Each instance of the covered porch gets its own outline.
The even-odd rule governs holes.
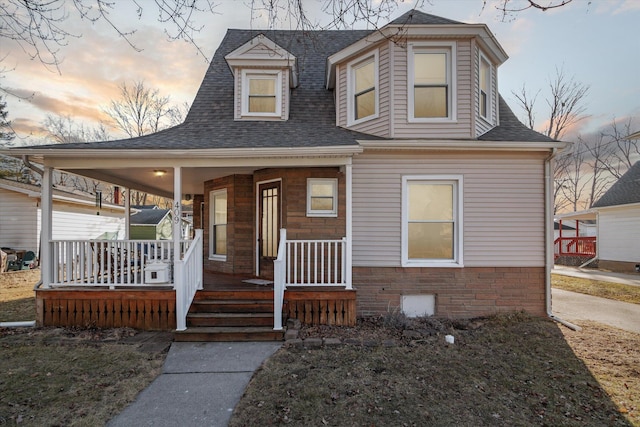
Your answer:
[[[184,331],[199,326],[202,316],[192,316],[194,300],[233,299],[239,292],[269,291],[272,317],[270,330],[282,331],[286,318],[297,318],[306,323],[355,324],[355,293],[351,285],[351,156],[329,155],[290,158],[223,158],[193,159],[139,158],[128,161],[110,157],[77,159],[57,156],[42,158],[45,168],[42,183],[43,214],[42,219],[41,283],[36,290],[38,323],[42,325],[114,327],[127,326],[136,328]],[[173,240],[135,240],[128,237],[120,240],[52,240],[51,235],[51,209],[52,175],[55,168],[118,185],[127,193],[130,188],[173,199]],[[293,200],[300,196],[299,182],[317,173],[322,179],[328,173],[339,176],[340,208],[331,220],[343,226],[330,225],[332,232],[326,235],[320,226],[316,235],[312,235],[314,219],[292,212]],[[251,177],[250,195],[240,200],[230,199],[223,229],[213,222],[210,193],[230,176]],[[268,225],[278,233],[276,241],[260,234],[267,226],[261,213],[264,209],[264,200],[260,195],[264,181],[283,183],[281,206],[273,216],[278,220]],[[194,199],[194,234],[185,239],[181,232],[182,200]],[[214,253],[222,230],[227,253]],[[250,261],[240,255],[238,248],[250,248]],[[130,202],[127,196],[124,209],[128,212]],[[264,252],[267,246],[277,249],[271,253]],[[251,206],[240,206],[248,200],[252,201]],[[234,216],[243,208],[244,216]],[[302,177],[293,183],[295,174]]]

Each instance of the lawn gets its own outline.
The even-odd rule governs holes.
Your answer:
[[[304,335],[322,337],[333,336],[363,338],[367,345],[345,345],[315,349],[284,347],[265,363],[253,378],[232,418],[231,426],[287,424],[292,425],[474,425],[513,425],[640,426],[640,335],[592,323],[580,322],[583,331],[572,331],[547,319],[533,318],[521,313],[467,321],[423,319],[416,324],[396,315],[362,321],[357,328],[305,328]],[[166,347],[145,348],[138,339],[139,333],[129,329],[103,330],[79,330],[56,328],[0,329],[0,391],[0,425],[103,425],[135,398],[136,394],[158,375],[166,354]],[[33,320],[33,277],[23,272],[0,275],[0,321]],[[454,344],[445,344],[444,334],[454,335]]]

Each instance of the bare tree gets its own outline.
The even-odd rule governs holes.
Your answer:
[[[155,132],[169,126],[172,112],[169,96],[161,96],[158,89],[153,89],[146,87],[143,81],[138,81],[129,86],[125,82],[119,86],[120,92],[120,98],[116,100],[111,100],[109,107],[102,109],[111,118],[116,128],[120,129],[130,137],[141,136]]]
[[[632,133],[634,129],[633,125],[633,121],[630,117],[625,124],[621,124],[614,119],[608,129],[602,133],[603,138],[607,138],[609,145],[609,154],[605,167],[610,174],[617,179],[621,177],[640,157],[640,148],[638,139],[626,139],[626,137]]]

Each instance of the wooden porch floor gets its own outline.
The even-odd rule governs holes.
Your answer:
[[[256,291],[273,290],[273,283],[263,285],[247,283],[246,280],[259,280],[252,276],[246,275],[235,275],[203,271],[203,289],[209,291]]]

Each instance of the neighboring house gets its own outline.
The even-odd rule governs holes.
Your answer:
[[[593,204],[591,209],[562,215],[562,218],[579,219],[597,220],[597,251],[598,267],[615,271],[626,272],[634,272],[640,263],[640,162],[636,162],[602,197]]]
[[[185,329],[186,311],[205,271],[205,286],[215,290],[217,273],[274,281],[275,329],[279,329],[279,306],[284,298],[289,315],[313,323],[354,322],[356,316],[379,315],[400,310],[410,315],[432,314],[449,317],[470,317],[523,309],[539,316],[550,312],[549,273],[553,263],[552,157],[566,145],[531,130],[519,122],[498,92],[498,69],[508,56],[485,24],[466,24],[412,10],[377,31],[330,31],[228,30],[214,56],[184,124],[150,135],[126,140],[16,148],[4,152],[45,162],[48,170],[61,169],[174,199],[173,218],[180,217],[182,195],[194,195],[194,224],[205,224],[201,242],[199,232],[186,253],[174,232],[174,285],[177,329]],[[48,275],[43,269],[44,286],[65,286]],[[49,289],[41,289],[38,294],[45,299]]]
[[[172,218],[170,209],[141,209],[130,216],[130,239],[137,240],[167,240],[172,238]]]
[[[53,204],[52,218],[53,222],[52,233],[52,239],[81,240],[96,239],[107,233],[124,236],[125,221],[124,216],[124,207],[107,204],[103,204],[101,208],[96,207],[95,198],[88,195],[81,195],[62,190],[54,189],[52,194]],[[0,178],[0,246],[19,251],[32,251],[39,255],[40,249],[41,213],[41,187],[33,185]]]

